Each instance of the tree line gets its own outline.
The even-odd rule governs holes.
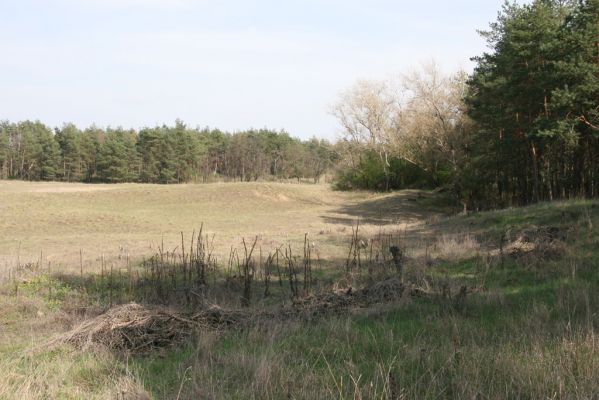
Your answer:
[[[261,179],[294,179],[309,178],[317,182],[335,161],[336,153],[328,141],[313,138],[305,141],[290,137],[287,133],[264,129],[230,133],[214,129],[190,129],[178,120],[174,126],[163,126],[133,130],[91,127],[81,130],[72,123],[53,130],[39,121],[25,121],[14,124],[4,120],[0,125],[0,179],[48,180],[59,180],[71,182],[115,182],[174,183],[198,181],[203,182],[219,179],[246,181]]]
[[[341,95],[331,111],[343,129],[342,137],[334,144],[319,139],[301,140],[290,137],[287,133],[261,129],[230,134],[216,129],[190,129],[178,120],[175,125],[131,130],[92,127],[82,130],[70,123],[53,130],[39,122],[0,123],[0,178],[97,182],[130,182],[171,183],[197,181],[309,178],[317,181],[324,172],[335,170],[335,186],[342,189],[390,190],[408,188],[445,188],[463,208],[487,208],[526,204],[546,200],[599,196],[599,0],[535,0],[530,4],[505,3],[498,17],[482,35],[488,43],[488,52],[472,59],[476,65],[473,73],[446,74],[433,63],[393,80],[381,81],[358,81]]]
[[[447,188],[464,207],[484,208],[520,205],[546,200],[599,196],[599,0],[536,0],[529,4],[505,3],[497,19],[482,35],[487,40],[489,51],[473,59],[477,65],[471,76],[461,72],[449,76],[432,64],[393,81],[359,81],[342,95],[332,111],[345,131],[340,152],[342,169],[338,181],[339,186],[388,190],[410,185]]]
[[[599,0],[566,1],[545,0],[522,6],[506,3],[499,18],[484,35],[492,51],[476,58],[477,68],[469,81],[470,93],[466,100],[469,108],[469,114],[477,124],[472,166],[477,170],[476,194],[471,190],[470,195],[481,200],[489,199],[498,204],[524,204],[537,201],[577,197],[598,197],[599,190]]]

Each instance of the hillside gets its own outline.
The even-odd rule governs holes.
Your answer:
[[[19,256],[22,262],[38,262],[41,251],[45,265],[49,262],[60,268],[79,267],[81,249],[85,271],[98,271],[102,253],[107,261],[118,263],[127,255],[136,260],[153,253],[162,241],[169,250],[180,245],[182,231],[188,238],[204,224],[204,232],[215,235],[215,254],[222,260],[229,255],[230,247],[240,245],[242,237],[260,236],[265,238],[265,249],[289,242],[302,244],[306,233],[318,243],[324,258],[345,256],[345,244],[340,244],[338,238],[360,219],[364,229],[376,230],[382,225],[389,229],[404,229],[405,225],[422,222],[444,210],[419,207],[418,201],[427,201],[422,192],[405,192],[388,195],[363,192],[352,193],[333,191],[326,185],[305,185],[261,182],[194,185],[152,185],[132,184],[96,185],[71,183],[2,181],[0,190],[0,264],[14,264]]]

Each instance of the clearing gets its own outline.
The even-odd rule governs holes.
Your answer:
[[[421,206],[432,198],[419,190],[393,194],[351,193],[334,191],[327,185],[271,183],[229,183],[172,185],[47,183],[12,181],[0,181],[0,266],[38,261],[41,253],[44,265],[51,261],[53,268],[79,268],[81,249],[85,271],[99,270],[101,255],[109,262],[122,263],[128,253],[134,261],[153,254],[164,240],[165,249],[171,249],[181,244],[181,231],[188,238],[204,224],[204,232],[215,235],[215,255],[222,260],[227,257],[231,246],[240,247],[242,238],[250,239],[259,235],[261,246],[270,250],[287,243],[298,244],[303,242],[305,233],[315,243],[322,258],[329,259],[345,256],[346,242],[339,239],[351,234],[351,228],[359,219],[364,231],[375,232],[381,229],[396,231],[421,223],[439,214],[442,209]]]

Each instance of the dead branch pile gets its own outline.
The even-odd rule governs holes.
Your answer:
[[[399,279],[394,277],[373,284],[364,288],[357,290],[351,288],[344,290],[328,291],[317,293],[308,297],[297,299],[292,303],[292,311],[302,316],[315,317],[330,314],[337,314],[342,313],[353,307],[367,307],[376,304],[380,304],[395,301],[400,299],[405,289],[404,285]]]
[[[284,307],[281,312],[287,316],[293,316],[300,315],[304,317],[314,317],[332,314],[339,314],[347,310],[348,308],[356,306],[356,300],[351,288],[346,290],[340,290],[320,292],[307,297],[295,299],[290,307]]]
[[[361,290],[361,295],[364,303],[367,305],[390,302],[398,300],[402,297],[405,287],[399,278],[390,278],[375,283]]]
[[[68,343],[80,349],[85,349],[92,345],[100,345],[115,350],[121,350],[139,353],[146,353],[152,350],[169,346],[181,342],[197,332],[217,332],[229,329],[242,329],[250,324],[260,320],[298,318],[309,318],[343,313],[351,308],[366,307],[376,304],[391,302],[400,299],[406,287],[398,278],[390,278],[358,290],[349,289],[323,292],[295,300],[291,306],[284,307],[275,312],[243,310],[227,310],[217,306],[212,306],[195,313],[181,313],[161,306],[148,306],[132,303],[113,307],[103,314],[85,321],[64,336],[53,341],[53,343]]]
[[[145,306],[133,303],[112,307],[106,313],[85,321],[57,341],[61,343],[69,343],[79,348],[84,349],[94,344],[117,350],[125,350],[141,353],[178,343],[189,337],[195,332],[202,330],[218,331],[232,325],[238,326],[243,325],[249,321],[249,314],[240,312],[225,310],[217,306],[213,306],[193,315],[178,313],[166,308],[154,306]]]
[[[557,227],[544,226],[540,227],[536,226],[530,226],[516,233],[515,239],[510,242],[506,248],[510,256],[516,259],[525,259],[532,258],[538,260],[545,260],[560,259],[565,254],[565,242],[567,235],[565,231]]]

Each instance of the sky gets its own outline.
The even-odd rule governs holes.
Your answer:
[[[231,131],[255,128],[283,129],[300,138],[318,137],[334,139],[341,130],[330,110],[340,94],[359,79],[386,79],[406,72],[434,59],[445,71],[472,70],[470,58],[485,51],[485,41],[476,33],[495,19],[504,0],[210,0],[0,0],[0,120],[39,120],[53,127],[72,122],[82,128],[92,125],[131,128],[168,124],[180,119],[192,127],[211,127]]]

